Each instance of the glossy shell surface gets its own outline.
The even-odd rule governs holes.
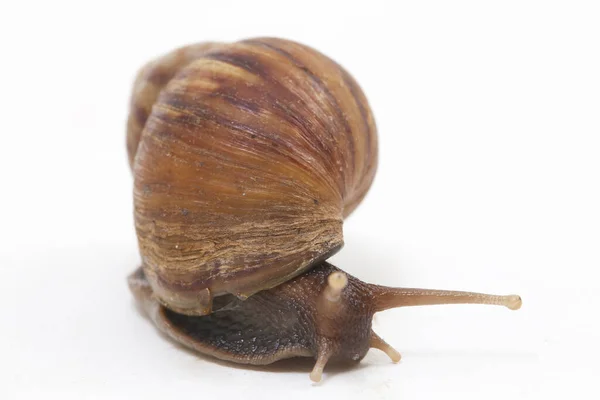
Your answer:
[[[211,298],[228,293],[243,298],[285,282],[336,252],[343,244],[342,221],[360,202],[371,185],[377,165],[377,138],[374,120],[365,96],[353,78],[335,62],[313,49],[297,43],[280,39],[262,38],[227,44],[209,43],[187,46],[154,61],[143,67],[135,81],[128,124],[127,144],[134,180],[135,221],[145,274],[158,300],[172,310],[191,315],[202,315],[210,312]]]

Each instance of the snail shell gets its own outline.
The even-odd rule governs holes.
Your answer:
[[[228,44],[206,43],[182,48],[152,62],[142,69],[135,82],[128,125],[127,144],[134,180],[135,222],[145,275],[157,300],[174,311],[190,315],[210,314],[213,296],[229,294],[244,298],[287,281],[335,253],[343,244],[342,223],[363,198],[373,181],[377,163],[377,139],[375,123],[365,96],[350,74],[329,58],[309,47],[286,40],[262,38]]]

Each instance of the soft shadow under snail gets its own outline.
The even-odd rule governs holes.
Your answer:
[[[261,38],[226,44],[206,43],[182,47],[142,67],[135,81],[127,130],[127,147],[134,178],[135,223],[143,265],[128,278],[131,291],[156,325],[174,340],[202,353],[233,362],[259,365],[297,356],[317,358],[310,378],[320,382],[324,366],[331,359],[360,361],[371,347],[385,351],[395,363],[401,355],[371,330],[373,314],[394,307],[423,305],[467,303],[502,305],[515,310],[522,304],[519,295],[501,296],[464,292],[393,288],[364,283],[324,261],[342,247],[342,221],[356,208],[372,184],[377,164],[377,135],[372,113],[363,92],[353,78],[338,64],[311,48],[283,39]]]

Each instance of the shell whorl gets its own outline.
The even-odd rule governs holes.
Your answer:
[[[145,271],[156,295],[165,304],[178,311],[190,314],[202,314],[202,299],[207,289],[210,296],[230,293],[243,297],[280,284],[341,248],[343,219],[358,205],[371,185],[377,165],[377,140],[375,124],[365,96],[353,78],[335,62],[311,48],[287,40],[264,38],[225,44],[208,43],[182,48],[145,66],[136,79],[128,124],[127,146],[134,175],[134,200],[136,228]]]

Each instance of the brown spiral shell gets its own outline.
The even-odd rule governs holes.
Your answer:
[[[141,70],[134,85],[127,135],[127,145],[134,176],[135,222],[144,269],[155,295],[167,307],[186,314],[201,315],[210,312],[210,299],[228,293],[243,298],[286,281],[336,252],[343,244],[342,223],[366,194],[373,180],[377,163],[377,139],[375,123],[365,96],[353,78],[340,66],[314,49],[283,39],[261,38],[228,44],[208,43],[184,47],[150,63]]]

